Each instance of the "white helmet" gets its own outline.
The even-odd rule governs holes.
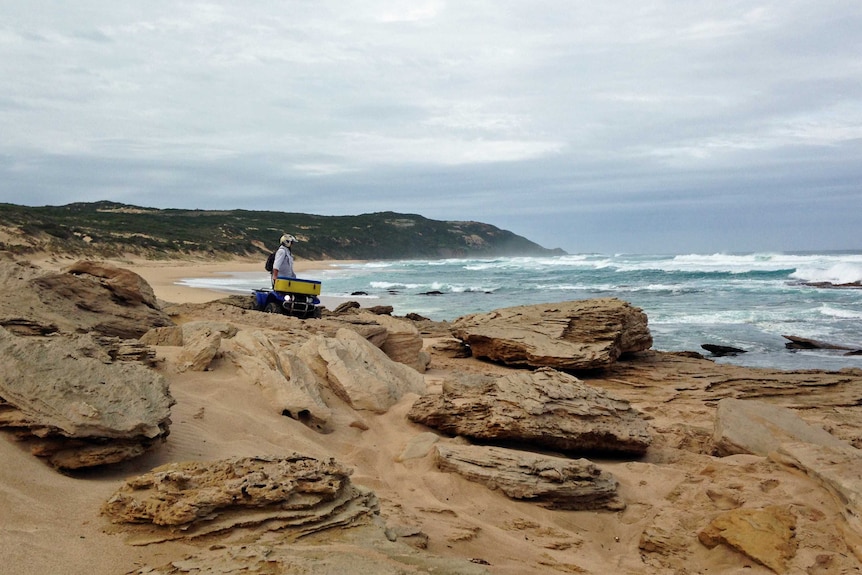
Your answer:
[[[289,234],[285,234],[281,236],[280,241],[281,244],[291,244],[297,241],[295,237],[293,235]]]

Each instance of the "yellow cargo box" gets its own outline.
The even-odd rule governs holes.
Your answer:
[[[319,281],[294,278],[285,278],[279,277],[275,283],[274,290],[280,292],[284,292],[308,295],[320,295],[321,291],[321,282]]]

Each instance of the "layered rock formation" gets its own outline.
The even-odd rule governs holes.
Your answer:
[[[467,315],[452,322],[453,333],[471,347],[473,357],[485,358],[512,366],[551,367],[562,370],[589,370],[605,368],[612,364],[623,354],[650,349],[652,338],[647,326],[647,317],[640,309],[615,298],[595,299],[505,308],[488,313]]]
[[[91,336],[83,335],[66,338],[38,338],[17,336],[0,327],[0,355],[3,359],[3,373],[0,377],[0,426],[14,431],[19,438],[26,441],[33,453],[44,458],[55,467],[68,470],[114,463],[138,456],[160,443],[169,433],[170,409],[174,402],[165,378],[138,362],[114,362],[109,353]]]
[[[533,372],[517,372],[501,377],[481,376],[459,377],[445,380],[441,394],[422,397],[414,403],[408,415],[410,419],[452,435],[462,435],[479,441],[509,442],[578,453],[643,454],[651,443],[651,436],[647,422],[628,402],[586,385],[575,377],[549,368],[543,368]]]

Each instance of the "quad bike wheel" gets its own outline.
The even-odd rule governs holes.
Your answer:
[[[266,304],[266,305],[263,311],[267,313],[274,313],[278,314],[281,313],[281,306],[276,302],[270,302]]]

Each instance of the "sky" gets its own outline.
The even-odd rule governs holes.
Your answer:
[[[857,0],[665,0],[413,0],[397,1],[271,0],[229,1],[0,0],[0,202],[38,206],[107,200],[158,208],[271,210],[336,216],[395,210],[441,220],[474,220],[496,225],[548,247],[575,253],[700,253],[862,249],[862,3]]]

